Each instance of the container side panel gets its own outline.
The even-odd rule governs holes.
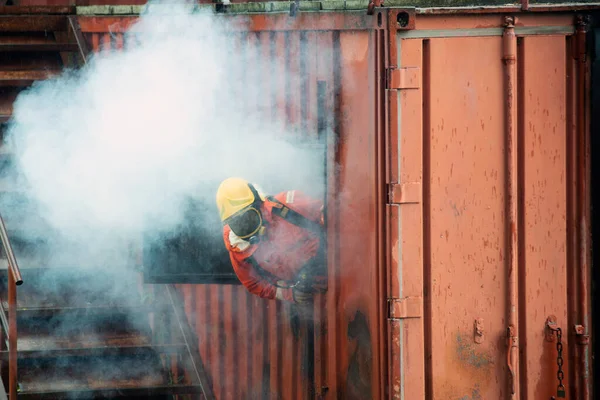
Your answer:
[[[506,298],[504,239],[504,145],[502,51],[500,37],[431,39],[429,46],[429,81],[430,87],[429,122],[429,155],[430,215],[429,226],[431,246],[431,318],[433,399],[457,399],[470,398],[503,399],[505,395],[505,375],[504,362],[505,346],[503,342]],[[482,338],[475,335],[475,321],[480,319],[483,330]]]
[[[376,214],[376,174],[374,122],[374,64],[372,54],[375,35],[365,32],[340,32],[339,41],[342,85],[339,89],[340,124],[339,171],[339,235],[340,241],[338,271],[338,284],[334,292],[329,293],[328,304],[335,305],[328,308],[329,320],[337,323],[336,336],[332,338],[330,343],[337,347],[337,370],[335,376],[338,393],[332,394],[333,398],[355,399],[380,398],[377,365],[376,343],[379,333],[373,310],[378,300],[376,296],[376,274],[377,250],[375,240],[377,227]]]
[[[235,32],[239,52],[235,55],[245,66],[241,72],[231,72],[231,82],[224,82],[225,89],[238,82],[246,82],[231,105],[238,112],[258,113],[279,128],[282,139],[298,142],[325,139],[325,135],[338,135],[332,142],[339,150],[334,157],[340,162],[330,169],[338,179],[333,185],[341,190],[333,196],[339,199],[340,208],[331,207],[340,223],[333,246],[337,246],[336,265],[330,266],[330,286],[327,294],[317,299],[314,313],[317,319],[314,331],[308,328],[306,317],[296,306],[259,299],[240,286],[197,285],[181,284],[176,286],[183,295],[186,314],[197,336],[201,357],[218,399],[248,399],[252,398],[297,399],[311,398],[308,391],[312,379],[316,380],[318,392],[324,386],[332,398],[361,399],[382,397],[380,362],[381,306],[386,294],[380,293],[377,268],[377,237],[374,233],[380,228],[376,216],[378,191],[375,132],[378,125],[375,119],[375,84],[375,49],[378,37],[370,31],[280,31]],[[132,47],[131,42],[107,33],[86,31],[86,38],[96,51]],[[315,360],[308,359],[307,337],[311,333],[315,338]],[[315,377],[307,376],[312,369]]]
[[[566,172],[567,143],[566,126],[566,54],[565,38],[561,36],[549,37],[527,37],[523,39],[520,64],[522,80],[523,145],[524,201],[523,207],[524,229],[523,247],[525,251],[524,268],[524,281],[520,282],[525,297],[522,306],[524,310],[520,323],[525,336],[523,365],[525,369],[522,374],[526,387],[526,399],[546,399],[556,394],[557,351],[555,342],[546,341],[544,329],[547,317],[553,315],[564,332],[563,339],[565,360],[564,371],[569,369],[567,340],[569,329],[567,325],[566,222],[567,187]]]

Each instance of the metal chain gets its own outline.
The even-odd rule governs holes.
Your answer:
[[[562,355],[563,346],[562,341],[562,332],[561,328],[557,328],[557,351],[558,355],[557,356],[557,363],[558,367],[557,376],[558,382],[559,382],[557,390],[557,398],[564,398],[566,394],[566,390],[564,384],[563,386],[564,373],[562,369],[563,363],[564,361]]]

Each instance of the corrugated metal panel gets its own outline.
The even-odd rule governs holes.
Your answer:
[[[578,379],[585,372],[573,362],[573,324],[581,324],[575,277],[580,243],[572,235],[590,222],[576,217],[576,208],[582,193],[577,185],[578,158],[586,156],[577,150],[584,135],[576,136],[575,97],[578,93],[572,48],[575,32],[573,16],[529,16],[519,19],[515,49],[514,103],[509,103],[504,58],[507,50],[502,17],[419,17],[416,31],[391,33],[390,65],[416,73],[418,85],[406,85],[390,92],[390,178],[404,188],[411,184],[422,185],[422,199],[389,205],[392,298],[424,298],[423,317],[393,320],[391,349],[393,398],[486,399],[546,399],[557,395],[557,342],[546,340],[546,320],[553,315],[563,332],[565,384],[569,398],[585,399]],[[507,371],[510,256],[507,250],[513,236],[518,237],[514,262],[517,284],[519,364],[512,366],[518,380],[513,387]],[[508,223],[510,173],[515,175],[517,222],[512,228]],[[512,112],[515,123],[517,142],[507,142],[507,112]],[[509,150],[515,152],[516,168],[511,163]]]
[[[292,320],[291,307],[280,303],[263,301],[251,295],[242,286],[192,285],[178,285],[178,289],[183,293],[187,312],[190,323],[194,325],[198,336],[201,355],[212,379],[215,395],[220,399],[265,398],[299,399],[306,398],[306,382],[300,369],[303,364],[302,355],[303,331],[296,332]]]
[[[338,140],[330,139],[329,152],[343,167],[339,173],[335,164],[330,164],[328,188],[330,193],[328,221],[331,236],[329,242],[330,284],[327,296],[319,296],[315,304],[314,354],[310,361],[306,354],[307,337],[311,332],[296,307],[252,296],[241,286],[193,285],[176,285],[184,297],[186,313],[198,336],[200,351],[218,399],[272,398],[291,399],[313,398],[325,392],[332,398],[358,399],[383,397],[385,383],[384,318],[382,311],[386,301],[379,294],[383,284],[381,279],[383,264],[377,260],[383,253],[378,244],[382,237],[374,234],[382,225],[382,214],[377,218],[377,199],[381,192],[380,165],[375,157],[378,150],[378,132],[382,127],[383,98],[381,89],[384,46],[384,20],[377,31],[377,18],[361,12],[344,14],[299,15],[295,20],[283,15],[251,17],[251,33],[237,35],[245,76],[231,78],[253,83],[243,86],[249,92],[247,107],[260,103],[272,113],[266,117],[276,120],[284,116],[289,131],[314,136],[333,125]],[[94,50],[119,48],[123,43],[122,32],[130,18],[82,18],[80,24]],[[313,380],[318,394],[309,396],[310,384]],[[278,60],[272,70],[265,68],[269,60]]]

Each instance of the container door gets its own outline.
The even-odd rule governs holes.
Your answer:
[[[403,14],[390,9],[390,44],[388,62],[389,133],[387,143],[389,195],[387,208],[389,265],[391,399],[514,399],[545,400],[558,395],[564,384],[566,399],[587,399],[584,363],[574,360],[589,360],[584,339],[578,351],[574,345],[576,332],[587,332],[585,278],[589,271],[587,240],[586,170],[585,119],[578,113],[583,86],[578,86],[578,78],[586,74],[578,65],[577,38],[574,15],[524,15],[515,21],[502,15],[447,16],[417,15],[415,30],[402,30]]]

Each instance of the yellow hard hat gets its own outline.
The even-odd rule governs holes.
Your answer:
[[[221,182],[216,194],[216,202],[222,222],[234,215],[252,205],[257,201],[261,200],[258,193],[249,182],[241,178],[231,177]]]

